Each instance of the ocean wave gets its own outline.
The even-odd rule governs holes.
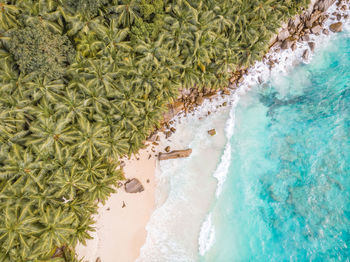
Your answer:
[[[169,138],[161,138],[160,146],[164,147],[170,144],[172,149],[189,148],[193,149],[191,156],[187,158],[182,158],[158,162],[156,172],[157,185],[156,198],[156,207],[146,228],[147,232],[147,238],[145,244],[141,249],[140,256],[137,261],[153,262],[160,261],[196,261],[198,254],[198,234],[201,229],[202,223],[210,208],[213,198],[215,198],[216,182],[212,175],[220,159],[222,149],[226,143],[225,134],[225,125],[229,116],[229,107],[217,107],[211,104],[204,110],[213,112],[207,118],[199,119],[197,114],[205,112],[198,112],[194,115],[190,114],[183,120],[180,115],[173,126],[182,132],[176,132]],[[212,138],[207,131],[215,127],[217,134]],[[217,99],[217,105],[221,105]]]
[[[206,218],[201,227],[199,238],[199,254],[203,256],[211,247],[214,244],[215,240],[215,229],[212,223],[212,215],[213,214],[209,213]]]

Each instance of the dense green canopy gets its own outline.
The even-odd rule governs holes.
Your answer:
[[[19,71],[24,75],[32,74],[33,76],[46,77],[50,79],[57,79],[62,78],[66,69],[66,65],[74,61],[75,51],[72,44],[67,36],[53,33],[47,28],[42,26],[42,25],[38,19],[34,19],[23,28],[17,28],[9,32],[9,36],[11,40],[7,43],[6,47],[12,55],[18,66]]]
[[[91,216],[97,209],[97,202],[107,199],[118,179],[122,179],[122,172],[117,168],[119,157],[137,152],[141,148],[146,137],[158,126],[167,104],[175,99],[180,88],[218,88],[226,86],[229,73],[262,58],[268,49],[268,42],[282,22],[306,6],[308,0],[198,0],[192,1],[148,0],[0,0],[0,7],[0,243],[0,261],[42,261],[51,257],[57,248],[64,246],[74,247],[77,241],[84,242],[89,236],[93,223]],[[59,257],[54,261],[74,261],[72,257]]]

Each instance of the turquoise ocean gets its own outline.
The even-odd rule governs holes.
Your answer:
[[[215,241],[211,248],[201,257],[199,261],[272,261],[349,261],[350,257],[350,37],[346,32],[336,36],[326,49],[318,50],[310,63],[297,66],[288,75],[256,87],[240,100],[236,110],[234,134],[228,142],[231,146],[231,158],[227,176],[220,195],[211,208],[211,223],[215,230]]]
[[[160,162],[156,174],[158,184],[156,208],[147,226],[147,238],[138,261],[151,262],[229,262],[261,261],[265,262],[302,261],[350,261],[350,32],[348,24],[345,31],[318,40],[314,56],[306,63],[299,61],[283,73],[265,75],[263,84],[250,85],[228,99],[228,106],[221,108],[220,103],[206,103],[198,114],[178,118],[176,125],[177,131],[170,139],[162,140],[164,146],[170,143],[172,149],[193,148],[193,154],[188,158]],[[211,138],[206,132],[213,127],[218,133]],[[214,112],[207,117],[207,110]],[[282,56],[281,65],[286,60]]]

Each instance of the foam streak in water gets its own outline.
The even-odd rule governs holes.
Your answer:
[[[212,224],[212,214],[210,213],[206,218],[202,225],[199,238],[199,254],[203,256],[210,248],[213,244],[215,241],[215,229]]]

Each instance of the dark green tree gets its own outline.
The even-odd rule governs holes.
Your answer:
[[[33,74],[42,77],[46,76],[50,79],[57,79],[63,76],[67,67],[74,59],[75,51],[70,41],[66,36],[52,33],[42,25],[40,21],[35,20],[23,28],[19,28],[9,32],[10,41],[7,45],[9,52],[13,55],[21,73],[26,74]]]

